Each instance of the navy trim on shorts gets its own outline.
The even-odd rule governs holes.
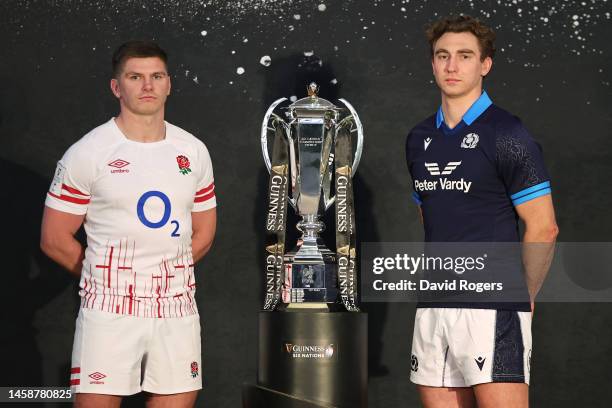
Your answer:
[[[444,357],[444,362],[442,376],[442,387],[446,386],[445,385],[445,374],[447,365],[447,361],[449,349],[450,346],[447,345]]]
[[[499,310],[496,312],[495,333],[495,343],[493,359],[492,376],[492,382],[498,382],[521,383],[525,382],[524,349],[520,318],[516,311]]]

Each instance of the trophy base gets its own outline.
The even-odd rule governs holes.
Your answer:
[[[327,303],[311,302],[306,302],[304,303],[289,303],[284,310],[292,312],[293,311],[305,311],[303,310],[318,311],[325,312],[329,311],[328,305]]]
[[[294,311],[296,312],[259,312],[259,350],[257,387],[245,386],[243,393],[243,408],[299,407],[312,407],[367,408],[367,317],[366,313]]]
[[[320,246],[322,260],[313,260],[301,259],[297,257],[295,251],[287,253],[284,260],[285,264],[284,281],[282,296],[283,303],[292,304],[323,303],[335,303],[338,297],[336,255],[323,246]]]

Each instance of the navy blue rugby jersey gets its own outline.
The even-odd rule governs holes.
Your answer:
[[[493,104],[487,93],[483,92],[477,101],[470,107],[456,127],[449,129],[445,123],[442,109],[413,128],[406,139],[406,159],[413,183],[413,198],[422,209],[426,242],[520,242],[518,216],[514,207],[533,199],[551,193],[550,179],[544,165],[541,146],[534,140],[518,118]],[[524,310],[530,310],[529,304],[466,304],[454,305],[448,304],[427,307],[467,307]]]

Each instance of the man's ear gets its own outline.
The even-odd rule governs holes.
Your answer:
[[[485,77],[490,71],[492,67],[493,63],[493,61],[491,57],[486,57],[482,63],[481,76]]]
[[[112,92],[115,96],[116,98],[120,98],[120,92],[119,85],[117,79],[113,78],[110,82],[110,87]]]

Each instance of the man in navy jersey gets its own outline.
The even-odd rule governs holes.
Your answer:
[[[431,52],[433,73],[441,94],[441,106],[436,113],[413,128],[406,140],[406,157],[427,242],[520,242],[518,219],[524,221],[522,268],[531,303],[432,303],[420,302],[417,306],[411,360],[411,381],[416,382],[424,407],[473,407],[477,404],[479,408],[527,407],[531,346],[531,321],[534,299],[548,270],[556,237],[558,233],[551,196],[551,183],[543,161],[541,149],[518,118],[495,105],[483,88],[483,78],[491,71],[495,33],[472,16],[442,18],[426,30]]]

